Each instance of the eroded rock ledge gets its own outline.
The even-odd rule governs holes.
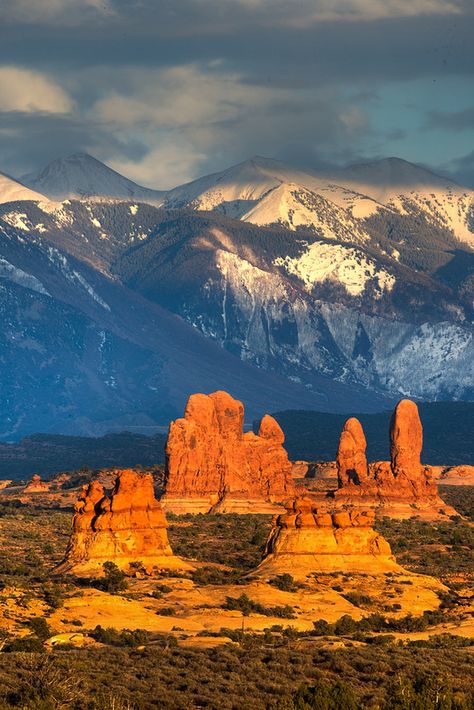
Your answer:
[[[358,510],[330,512],[317,508],[309,497],[301,497],[288,503],[286,513],[275,517],[272,529],[267,542],[264,559],[256,571],[258,575],[278,574],[286,572],[296,577],[305,576],[312,572],[327,572],[338,571],[358,573],[382,574],[387,571],[402,571],[392,554],[389,543],[373,528],[375,512]]]
[[[152,476],[125,469],[117,472],[114,487],[109,496],[100,482],[94,481],[83,487],[75,507],[71,536],[63,562],[57,568],[57,572],[73,572],[77,574],[87,574],[102,567],[104,562],[111,561],[122,569],[127,569],[131,563],[141,562],[147,571],[165,569],[191,569],[190,565],[174,555],[168,541],[166,517],[154,494]]]

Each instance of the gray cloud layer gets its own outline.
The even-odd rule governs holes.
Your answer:
[[[157,0],[4,0],[0,7],[0,168],[19,175],[61,154],[86,149],[139,182],[163,188],[258,153],[312,165],[349,161],[393,152],[399,142],[408,151],[411,139],[415,146],[420,124],[440,133],[447,142],[463,123],[466,136],[466,157],[472,151],[469,108],[453,105],[446,113],[450,81],[471,81],[474,73],[474,9],[468,0]],[[393,109],[400,118],[387,130],[376,118],[392,85],[419,80],[429,83],[442,80],[443,90],[438,105],[423,112],[422,96],[414,113],[397,98]],[[446,161],[427,154],[424,162],[434,165]],[[459,143],[451,154],[459,162]]]

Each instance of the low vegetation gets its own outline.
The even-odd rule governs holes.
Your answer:
[[[332,623],[315,618],[312,630],[301,632],[292,626],[297,605],[267,605],[247,594],[217,590],[225,610],[271,617],[264,632],[248,632],[245,617],[241,628],[211,633],[203,630],[195,643],[216,635],[223,644],[210,648],[184,645],[186,633],[180,628],[182,614],[172,597],[178,585],[219,586],[244,582],[246,573],[258,564],[270,525],[271,516],[170,516],[170,539],[177,554],[195,559],[199,566],[183,580],[167,578],[143,580],[137,565],[135,578],[127,579],[114,564],[105,565],[104,574],[94,582],[101,590],[133,599],[143,598],[160,615],[169,615],[169,633],[156,633],[141,629],[119,630],[75,620],[69,622],[77,632],[91,638],[92,646],[78,648],[66,643],[47,651],[46,641],[57,632],[54,619],[60,618],[67,597],[83,593],[72,579],[51,579],[49,573],[65,552],[70,526],[70,511],[48,510],[12,503],[0,506],[0,600],[6,613],[13,592],[22,615],[21,634],[8,631],[0,635],[0,709],[45,710],[171,710],[198,707],[219,710],[468,710],[474,708],[472,673],[472,640],[436,628],[442,623],[459,621],[466,612],[465,590],[472,581],[472,527],[460,518],[442,522],[380,520],[376,525],[390,542],[399,562],[409,569],[441,578],[451,590],[442,596],[440,610],[419,616],[400,615],[395,603],[391,609],[373,608],[374,595],[369,586],[354,588],[349,577],[336,573],[324,582],[368,615],[358,622],[347,615]],[[445,499],[466,516],[472,508],[472,489],[441,489]],[[270,585],[281,592],[300,592],[302,584],[286,572],[269,579]],[[387,572],[387,584],[401,587],[410,581]]]

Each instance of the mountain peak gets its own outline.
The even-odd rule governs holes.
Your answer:
[[[53,162],[93,162],[98,163],[105,165],[96,158],[90,154],[85,152],[76,152],[66,156],[58,158]]]
[[[154,190],[143,187],[126,178],[96,158],[85,152],[77,152],[70,155],[53,160],[42,170],[38,174],[27,176],[24,181],[32,188],[39,190],[53,199],[84,198],[100,198],[133,199],[155,203],[161,201],[162,193]]]
[[[456,185],[452,180],[439,176],[427,168],[398,157],[393,156],[375,160],[351,165],[341,171],[346,179],[387,188],[394,187],[437,186],[443,186]]]
[[[9,202],[30,200],[35,201],[45,201],[46,197],[38,192],[32,190],[21,182],[2,172],[0,172],[0,204]]]

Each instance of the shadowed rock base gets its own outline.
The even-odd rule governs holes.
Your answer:
[[[101,569],[104,562],[112,561],[120,568],[126,570],[131,563],[141,562],[147,572],[164,569],[192,569],[191,565],[173,555],[168,539],[166,518],[159,503],[154,496],[152,475],[148,474],[142,475],[132,470],[118,471],[113,490],[108,498],[101,483],[93,481],[83,488],[75,507],[71,536],[64,560],[55,571],[59,573],[70,572],[80,575],[87,575]]]

